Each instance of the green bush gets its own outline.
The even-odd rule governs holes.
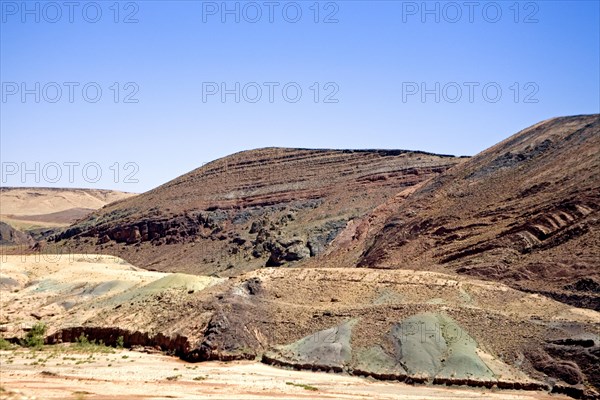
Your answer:
[[[318,388],[308,385],[304,384],[300,384],[292,382],[286,382],[286,385],[298,387],[302,388],[306,390],[313,391],[318,391]]]
[[[81,333],[79,337],[75,339],[75,344],[74,349],[76,350],[93,353],[113,353],[114,351],[112,347],[106,346],[103,340],[98,341],[94,339],[90,340],[86,334]]]
[[[13,345],[5,339],[2,337],[0,337],[0,350],[11,350],[13,347]]]
[[[76,339],[76,344],[81,347],[86,347],[90,345],[91,343],[87,337],[84,333],[80,333],[82,334]]]
[[[116,347],[120,349],[124,348],[124,338],[123,336],[119,336],[116,341]]]
[[[40,322],[35,324],[27,333],[25,337],[20,343],[25,347],[36,348],[40,348],[43,346],[46,332],[47,332],[47,327],[44,323]]]

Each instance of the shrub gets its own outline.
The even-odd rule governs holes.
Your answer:
[[[81,333],[81,334],[76,340],[77,345],[81,347],[86,347],[92,344],[89,340],[87,336],[83,333]]]
[[[302,388],[306,390],[313,391],[318,391],[318,388],[308,385],[304,384],[300,384],[292,382],[286,382],[286,385],[298,387]]]
[[[44,323],[40,322],[35,324],[27,333],[25,337],[20,343],[25,347],[36,348],[40,348],[43,346],[46,332],[47,331],[47,327]]]
[[[84,333],[80,333],[82,334],[76,339],[75,343],[75,348],[81,351],[89,352],[93,353],[97,352],[102,353],[112,353],[115,351],[110,347],[106,346],[102,340],[98,341],[94,340],[90,340]]]
[[[2,337],[0,337],[0,350],[11,350],[13,347],[13,345],[8,341]]]

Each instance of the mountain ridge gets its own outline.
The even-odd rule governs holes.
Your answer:
[[[400,150],[300,150],[284,148],[266,148],[238,153],[211,162],[143,194],[103,208],[56,236],[56,240],[78,251],[94,252],[112,251],[140,266],[181,272],[234,274],[263,266],[299,261],[321,253],[349,220],[365,214],[397,191],[423,181],[464,160],[451,156],[439,156]]]

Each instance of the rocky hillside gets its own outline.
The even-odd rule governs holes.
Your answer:
[[[0,246],[19,246],[28,247],[33,245],[34,241],[32,237],[28,234],[16,229],[10,225],[1,221],[0,222]]]
[[[600,309],[600,225],[598,212],[600,208],[600,117],[595,115],[551,119],[524,130],[418,187],[400,194],[366,218],[355,223],[340,235],[338,248],[330,256],[329,264],[382,268],[407,268],[451,272],[502,282],[525,291],[541,293],[563,302],[587,308]]]
[[[322,254],[327,246],[351,220],[362,217],[400,191],[436,176],[466,159],[418,152],[375,150],[371,151],[313,150],[270,148],[239,153],[210,163],[151,191],[106,207],[56,236],[58,243],[72,252],[106,253],[120,256],[139,266],[156,270],[228,275],[267,266],[278,266],[303,260]]]

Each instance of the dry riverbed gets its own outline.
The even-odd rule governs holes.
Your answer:
[[[194,364],[186,363],[174,357],[108,348],[80,349],[73,346],[60,345],[47,347],[37,351],[19,348],[0,352],[0,399],[93,399],[98,400],[121,399],[378,399],[501,399],[522,400],[545,399],[565,399],[564,397],[535,392],[485,390],[457,387],[413,386],[400,383],[382,382],[344,375],[279,369],[256,362],[210,362]]]

